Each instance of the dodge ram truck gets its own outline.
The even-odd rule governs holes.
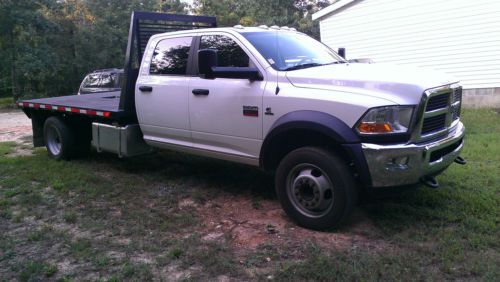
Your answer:
[[[322,43],[292,28],[275,26],[216,28],[215,18],[134,12],[132,16],[121,94],[101,93],[19,101],[19,105],[32,120],[34,145],[47,147],[48,155],[57,160],[67,160],[86,154],[90,147],[126,157],[149,153],[154,148],[174,150],[255,166],[275,174],[275,189],[284,211],[300,226],[319,230],[339,226],[351,213],[356,203],[359,191],[423,183],[432,187],[438,187],[435,177],[454,162],[461,164],[466,163],[459,155],[463,147],[465,129],[460,119],[462,89],[458,82],[439,73],[425,70],[376,64],[350,63]]]

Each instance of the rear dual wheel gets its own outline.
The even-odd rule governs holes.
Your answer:
[[[49,156],[57,160],[69,160],[75,157],[81,156],[89,151],[90,145],[89,139],[80,132],[80,133],[74,128],[70,127],[67,121],[60,117],[48,117],[44,124],[44,139]]]
[[[317,230],[323,230],[338,227],[351,213],[355,205],[357,197],[357,188],[351,172],[343,160],[334,153],[322,148],[312,147],[305,147],[294,150],[284,157],[279,166],[276,173],[276,186],[278,197],[283,208],[288,215],[301,226]]]

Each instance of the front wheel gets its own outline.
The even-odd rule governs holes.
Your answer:
[[[286,213],[301,226],[312,229],[321,230],[338,227],[350,214],[355,204],[357,196],[357,188],[351,172],[343,160],[333,153],[322,148],[310,147],[305,147],[294,150],[284,157],[279,166],[276,173],[276,190],[281,204]]]

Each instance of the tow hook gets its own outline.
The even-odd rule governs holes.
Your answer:
[[[426,176],[422,178],[421,177],[421,182],[425,185],[431,188],[435,189],[439,187],[439,183],[438,182],[434,176]]]
[[[458,164],[463,165],[467,164],[467,161],[463,158],[461,156],[457,156],[455,160],[453,161]]]

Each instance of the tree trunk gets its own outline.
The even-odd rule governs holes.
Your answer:
[[[16,53],[17,51],[14,45],[15,45],[14,40],[14,35],[12,29],[9,34],[10,36],[8,43],[9,41],[11,45],[10,51],[11,49],[11,89],[14,102],[15,101],[19,100],[20,96],[19,87],[19,83],[17,75],[16,62]]]
[[[77,62],[77,58],[78,54],[77,52],[76,31],[71,26],[70,33],[72,45],[71,48],[72,50],[73,62]],[[76,78],[80,77],[79,76],[79,71],[77,63],[73,63],[72,66],[72,70],[73,74],[71,80],[71,87],[72,91],[75,91],[75,88],[77,84]],[[70,23],[73,24],[75,23]]]

